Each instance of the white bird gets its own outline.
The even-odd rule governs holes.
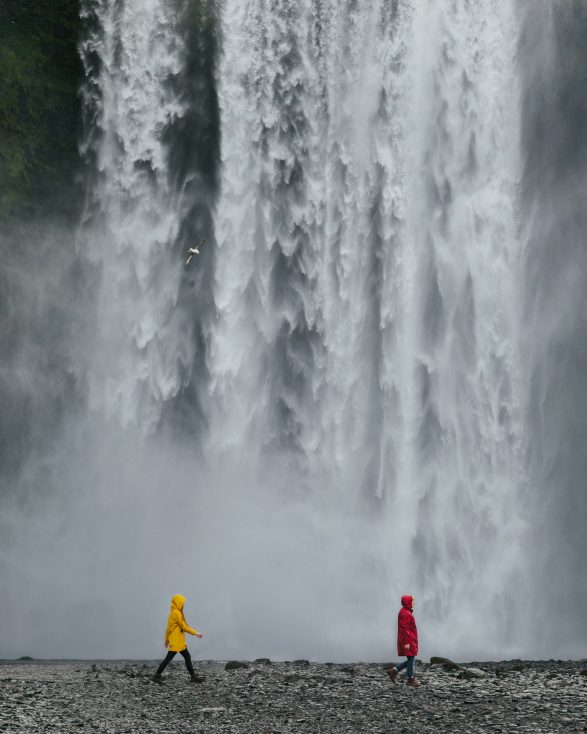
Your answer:
[[[188,249],[187,254],[188,256],[186,262],[187,266],[190,262],[194,255],[199,255],[200,253],[199,249],[205,242],[205,240],[202,240],[198,245]]]

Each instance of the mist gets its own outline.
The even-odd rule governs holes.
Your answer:
[[[184,594],[186,619],[206,636],[188,643],[194,657],[384,661],[395,656],[396,615],[402,593],[415,595],[421,654],[467,659],[573,657],[587,655],[586,495],[585,488],[587,268],[585,241],[587,58],[582,48],[587,16],[579,2],[500,2],[468,9],[440,0],[428,16],[416,2],[345,4],[307,0],[269,12],[261,2],[177,3],[154,0],[99,7],[83,1],[79,51],[84,71],[79,177],[84,204],[75,221],[62,221],[50,211],[0,229],[0,657],[142,659],[159,658],[171,595]],[[204,238],[201,254],[186,268],[185,250]]]

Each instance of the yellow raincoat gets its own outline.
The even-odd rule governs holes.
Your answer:
[[[168,643],[169,650],[173,652],[180,652],[187,647],[184,635],[184,631],[192,635],[199,635],[198,631],[188,626],[183,615],[183,609],[186,599],[184,596],[177,594],[172,597],[170,613],[165,634],[165,643]]]

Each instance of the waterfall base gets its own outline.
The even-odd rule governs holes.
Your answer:
[[[236,671],[225,671],[223,662],[195,664],[206,676],[205,683],[193,688],[182,662],[170,666],[165,686],[154,685],[150,680],[156,663],[88,662],[67,663],[14,663],[2,665],[3,709],[14,734],[30,731],[31,720],[43,731],[56,725],[67,731],[139,731],[155,733],[166,731],[221,732],[317,732],[321,733],[411,731],[439,734],[469,731],[504,732],[515,726],[516,731],[583,731],[582,714],[587,703],[584,663],[511,661],[499,663],[476,663],[486,676],[465,678],[460,672],[450,673],[437,666],[417,665],[422,686],[416,690],[400,684],[391,685],[381,665],[368,664],[338,665],[257,662]]]

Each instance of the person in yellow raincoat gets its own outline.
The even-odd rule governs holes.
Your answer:
[[[195,674],[192,663],[190,654],[187,648],[184,633],[186,632],[199,638],[204,637],[201,633],[189,626],[186,621],[183,610],[186,600],[184,596],[177,594],[172,597],[170,613],[168,619],[164,642],[165,647],[170,650],[159,666],[153,678],[156,683],[163,683],[162,673],[177,653],[180,653],[183,657],[192,682],[201,683],[204,678]]]

